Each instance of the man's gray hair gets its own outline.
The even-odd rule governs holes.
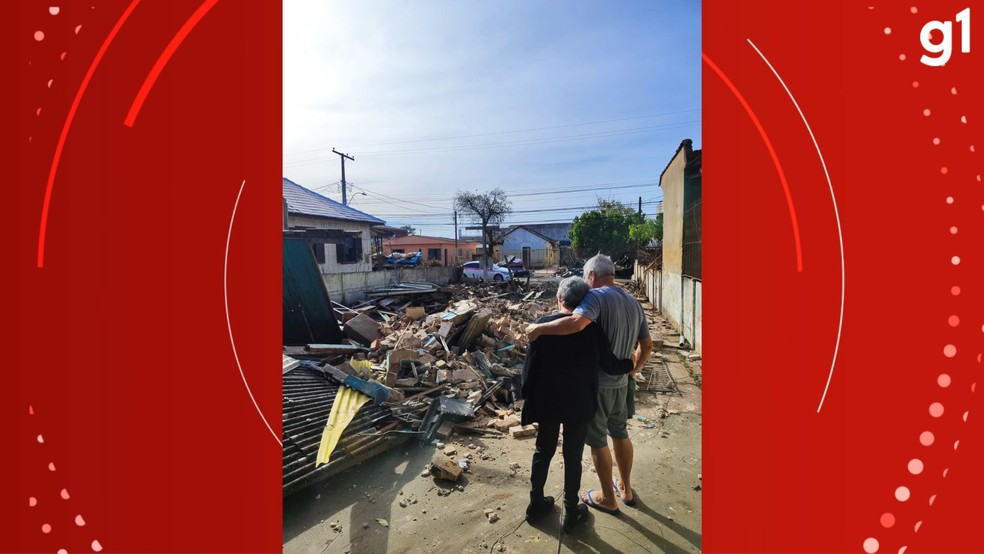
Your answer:
[[[572,310],[579,305],[590,289],[588,283],[581,277],[572,276],[561,281],[558,287],[557,297],[558,296],[565,308]]]
[[[584,264],[583,269],[584,274],[586,275],[590,272],[594,272],[596,277],[603,278],[615,275],[615,268],[611,258],[605,254],[598,253]]]

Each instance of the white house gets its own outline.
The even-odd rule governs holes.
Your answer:
[[[385,221],[342,204],[303,187],[283,177],[283,197],[285,208],[285,230],[297,230],[312,229],[342,231],[340,237],[320,242],[316,239],[311,239],[313,251],[323,273],[346,273],[372,270],[371,249],[371,227],[386,225]]]

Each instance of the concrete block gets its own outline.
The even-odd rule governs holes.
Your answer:
[[[509,428],[509,434],[514,438],[519,438],[531,436],[535,436],[537,433],[537,428],[532,425],[527,425],[525,426],[516,426]]]

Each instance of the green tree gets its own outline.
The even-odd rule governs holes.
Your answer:
[[[457,191],[454,197],[454,208],[464,213],[465,217],[479,223],[482,229],[483,245],[483,279],[488,279],[487,270],[489,266],[488,258],[489,254],[489,227],[502,223],[507,215],[513,210],[504,190],[496,188],[484,194],[461,191]]]
[[[644,246],[654,240],[661,240],[663,232],[663,219],[662,214],[658,214],[655,219],[646,219],[640,223],[629,224],[629,238],[639,246]]]
[[[582,258],[589,257],[600,251],[617,261],[627,254],[634,255],[634,246],[630,241],[630,226],[640,222],[639,215],[632,208],[617,201],[599,199],[597,208],[575,217],[568,235],[578,256]]]
[[[404,225],[400,227],[400,228],[406,231],[408,235],[416,235],[418,230],[414,227],[410,225]]]

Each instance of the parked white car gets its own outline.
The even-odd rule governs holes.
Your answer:
[[[472,279],[483,280],[483,271],[479,261],[466,262],[463,266],[463,273],[464,277]],[[506,281],[511,279],[511,273],[507,268],[494,264],[488,270],[488,278],[494,281]]]

